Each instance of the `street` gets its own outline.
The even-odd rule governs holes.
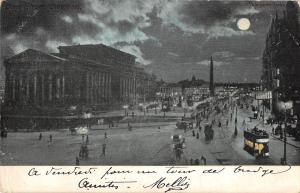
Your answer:
[[[255,119],[250,122],[251,111],[248,109],[237,108],[237,136],[234,135],[234,126],[235,112],[236,108],[229,108],[228,111],[223,110],[218,114],[214,109],[210,113],[208,119],[201,122],[202,129],[205,123],[215,121],[212,127],[214,131],[214,136],[212,140],[205,141],[204,128],[200,132],[197,127],[193,129],[195,133],[199,132],[199,139],[192,135],[192,130],[185,131],[176,128],[176,122],[175,115],[179,121],[183,114],[181,110],[176,109],[175,112],[167,112],[165,119],[161,111],[157,114],[150,112],[143,116],[143,113],[135,112],[136,115],[135,120],[145,120],[136,122],[128,116],[132,129],[130,132],[126,123],[121,123],[117,126],[110,128],[106,125],[93,125],[89,131],[87,144],[88,148],[88,158],[84,158],[80,159],[80,165],[187,165],[194,164],[195,160],[204,157],[207,165],[236,165],[240,164],[251,165],[255,164],[264,165],[280,165],[280,160],[283,155],[283,141],[272,135],[270,125],[262,125],[260,119]],[[1,138],[0,160],[2,165],[48,165],[49,163],[55,165],[75,165],[75,160],[78,156],[81,144],[87,140],[86,136],[78,135],[72,135],[68,129],[49,131],[41,132],[42,136],[40,141],[39,138],[40,132],[15,132],[9,133],[8,138]],[[243,150],[244,143],[243,130],[255,126],[262,128],[270,133],[270,140],[269,144],[270,152],[270,157],[257,159]],[[296,165],[300,163],[300,143],[288,137],[287,152],[287,164]],[[180,160],[176,159],[172,147],[172,143],[171,136],[175,134],[182,135],[185,139],[186,146]],[[103,155],[103,144],[105,144],[105,155]],[[50,134],[53,140],[50,142]],[[204,164],[201,160],[198,164]],[[191,112],[185,115],[190,116]],[[151,120],[156,116],[156,120]],[[107,138],[104,137],[106,132]],[[226,124],[228,119],[228,127]],[[219,120],[221,124],[219,128]],[[233,114],[232,120],[231,113]]]

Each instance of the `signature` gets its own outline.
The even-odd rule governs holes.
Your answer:
[[[87,177],[82,179],[81,179],[78,184],[78,187],[84,189],[84,188],[88,190],[94,188],[92,189],[104,188],[115,189],[119,189],[119,185],[122,184],[126,184],[128,185],[130,183],[137,183],[137,181],[107,181],[100,183],[91,183]]]
[[[167,178],[166,177],[162,177],[153,183],[149,185],[143,185],[143,188],[148,188],[152,189],[154,188],[161,189],[165,189],[165,193],[170,192],[168,191],[176,190],[178,191],[187,189],[190,186],[189,181],[191,180],[186,177],[188,176],[183,176],[185,177],[180,177],[176,179],[177,180],[171,182],[167,182]]]

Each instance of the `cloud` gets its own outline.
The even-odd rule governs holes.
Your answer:
[[[68,45],[59,41],[53,40],[49,40],[46,42],[46,46],[50,51],[55,52],[59,51],[58,50],[57,47],[60,46],[64,46]]]
[[[220,52],[216,52],[212,55],[215,57],[220,58],[226,58],[233,57],[235,54],[229,51],[221,51]]]
[[[168,54],[172,56],[176,57],[180,56],[177,54],[172,52],[168,52]]]
[[[235,29],[231,26],[236,23],[236,18],[237,14],[240,14],[240,10],[241,6],[245,13],[243,14],[251,14],[259,12],[253,8],[247,8],[245,3],[232,1],[233,2],[211,1],[199,1],[193,0],[191,1],[170,1],[163,7],[158,15],[163,20],[163,24],[171,26],[174,25],[181,29],[184,33],[192,33],[196,34],[199,33],[208,35],[208,39],[223,37],[241,36],[250,35],[254,35],[254,32],[250,31],[242,31]]]
[[[209,66],[211,61],[209,60],[202,60],[202,61],[195,63],[197,64],[205,66]],[[213,65],[218,67],[223,65],[227,63],[220,61],[215,61],[214,59],[213,64]]]
[[[52,4],[48,1],[43,1],[36,0],[33,6],[34,18],[20,17],[26,19],[25,24],[19,33],[10,33],[6,30],[2,37],[8,45],[12,47],[16,53],[22,51],[27,48],[39,49],[48,52],[56,51],[55,47],[61,45],[84,44],[95,44],[100,43],[112,46],[119,42],[125,42],[130,45],[138,41],[142,42],[154,38],[144,33],[143,28],[148,27],[151,23],[147,15],[159,1],[149,1],[145,2],[140,0],[123,0],[97,1],[91,0],[83,1],[76,1],[69,3],[72,0],[67,0],[66,4],[56,1]],[[141,58],[143,55],[139,49],[132,47],[131,52],[138,54],[138,58],[142,61],[149,63],[149,61]],[[39,6],[40,4],[48,2],[49,6]],[[29,13],[32,13],[29,8]],[[123,49],[129,49],[127,47]]]
[[[140,49],[140,48],[134,45],[125,45],[127,46],[116,47],[122,51],[129,53],[137,57],[136,61],[142,64],[143,65],[148,65],[152,62],[149,60],[144,59],[143,54]]]
[[[236,10],[235,14],[238,15],[252,15],[257,14],[261,12],[260,10],[253,8],[255,7],[251,7],[249,8],[241,8]]]
[[[74,20],[70,17],[71,16],[65,15],[61,17],[62,20],[68,23],[72,23],[73,21]]]

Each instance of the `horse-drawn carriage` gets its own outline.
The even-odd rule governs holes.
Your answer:
[[[76,127],[74,126],[69,128],[71,135],[79,134],[84,135],[88,133],[88,127],[86,126],[80,126]]]
[[[182,121],[178,121],[176,124],[177,129],[181,129],[185,130],[189,129],[193,129],[193,122]]]
[[[214,130],[212,129],[212,125],[206,124],[204,128],[205,140],[208,140],[206,141],[211,140],[212,140],[214,136]]]
[[[185,147],[185,138],[181,135],[176,135],[178,134],[171,136],[172,142],[172,148],[175,155],[176,160],[177,159],[181,159],[182,153],[183,155],[183,150]]]

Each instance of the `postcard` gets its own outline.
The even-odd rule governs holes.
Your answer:
[[[300,192],[300,186],[300,1],[233,1],[170,0],[1,0],[0,113],[1,120],[0,131],[0,192],[242,192]]]

